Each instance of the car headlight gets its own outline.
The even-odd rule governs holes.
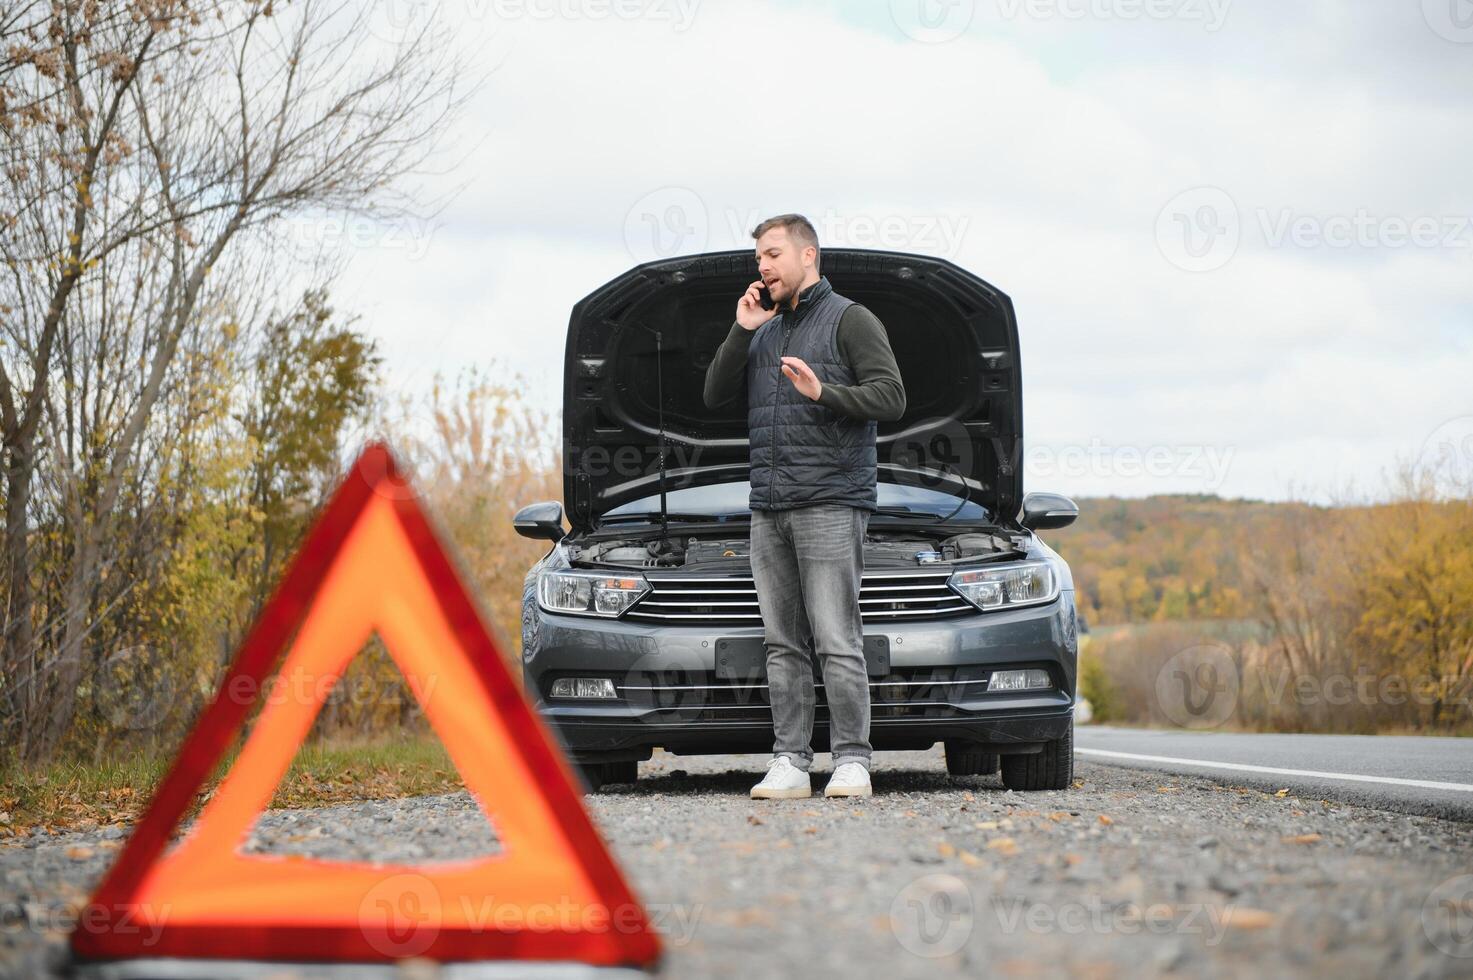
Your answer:
[[[546,611],[606,617],[618,617],[650,589],[643,576],[625,573],[615,575],[602,572],[559,570],[541,572],[538,579],[538,597],[540,606]]]
[[[1057,595],[1058,581],[1050,564],[1044,560],[1002,564],[956,572],[947,580],[952,589],[982,611],[1036,604],[1052,600]]]

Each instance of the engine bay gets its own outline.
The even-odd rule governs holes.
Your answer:
[[[1027,534],[1000,528],[972,529],[959,533],[941,530],[929,531],[884,528],[867,531],[864,543],[865,568],[895,568],[1019,558],[1027,551]],[[568,542],[569,557],[574,565],[661,568],[704,566],[717,570],[749,567],[750,541],[748,537],[732,537],[729,532],[701,535],[671,533],[668,537],[654,536],[643,539],[634,537],[584,542]]]

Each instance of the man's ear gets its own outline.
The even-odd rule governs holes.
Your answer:
[[[809,245],[804,248],[802,252],[802,262],[805,270],[814,266],[816,262],[817,250],[815,246]]]

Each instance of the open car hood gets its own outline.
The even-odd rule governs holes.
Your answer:
[[[582,299],[572,310],[566,346],[563,413],[563,459],[567,512],[574,532],[588,532],[613,506],[660,492],[660,409],[663,404],[665,489],[744,480],[749,468],[746,393],[711,411],[702,401],[706,368],[733,323],[736,301],[758,274],[752,251],[728,251],[658,260],[634,267]],[[1012,521],[1022,498],[1022,412],[1017,327],[1010,298],[976,276],[943,259],[895,252],[832,248],[821,252],[821,271],[838,293],[868,307],[886,327],[908,398],[904,417],[877,425],[878,480],[942,490],[981,503],[996,520]]]

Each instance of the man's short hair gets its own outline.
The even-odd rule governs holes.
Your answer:
[[[784,228],[791,239],[798,243],[800,250],[811,245],[815,250],[815,269],[819,268],[819,261],[821,252],[816,231],[810,221],[801,214],[791,213],[771,217],[761,222],[752,232],[753,240],[759,239],[770,230],[779,227]]]

